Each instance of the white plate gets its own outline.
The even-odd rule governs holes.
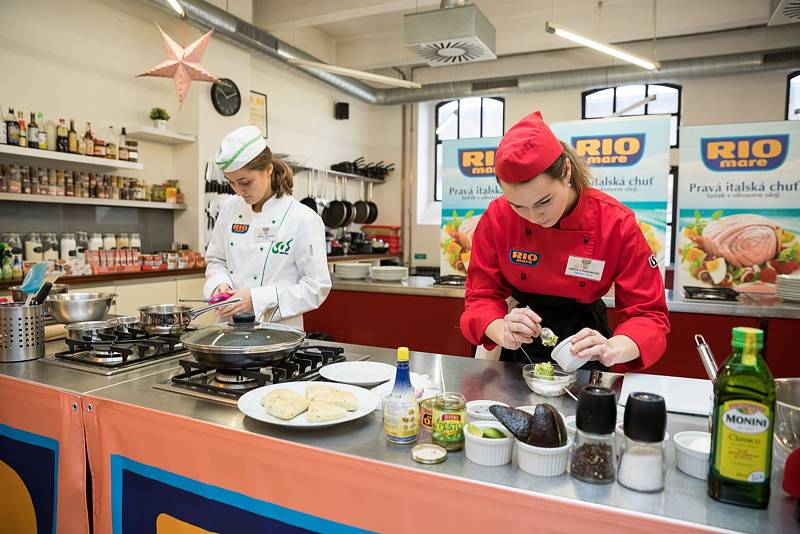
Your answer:
[[[368,390],[359,387],[346,384],[336,384],[332,386],[339,390],[351,392],[356,396],[359,404],[358,410],[349,413],[343,418],[336,420],[317,423],[308,423],[306,411],[290,420],[283,420],[269,415],[261,403],[263,396],[270,391],[276,389],[288,389],[304,395],[307,386],[311,384],[320,385],[322,382],[305,381],[276,384],[262,387],[246,392],[238,401],[238,407],[241,412],[252,418],[275,425],[296,428],[319,428],[332,426],[361,418],[371,413],[377,408],[379,400],[377,396]]]
[[[336,275],[338,278],[352,280],[360,279],[364,279],[368,277],[370,273],[361,273],[357,272],[353,273],[345,272],[336,272]]]
[[[340,362],[324,366],[318,371],[323,378],[335,382],[363,386],[373,386],[390,380],[396,375],[396,367],[386,363],[366,361],[353,361],[349,362]]]

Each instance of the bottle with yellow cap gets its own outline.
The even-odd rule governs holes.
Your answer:
[[[722,502],[757,508],[766,508],[769,503],[773,426],[776,393],[774,379],[759,351],[763,348],[763,331],[755,328],[737,327],[733,329],[732,343],[733,351],[720,368],[714,388],[714,404],[711,451],[708,481],[708,492],[711,497]]]
[[[397,350],[397,368],[395,380],[392,391],[386,398],[383,409],[384,423],[384,431],[388,441],[397,444],[408,444],[416,442],[420,424],[419,407],[410,378],[409,361],[409,348],[400,346]]]

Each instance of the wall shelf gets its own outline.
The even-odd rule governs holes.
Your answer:
[[[386,179],[378,179],[355,174],[345,173],[328,169],[318,169],[302,166],[294,166],[293,169],[296,173],[312,171],[323,172],[327,172],[329,177],[338,177],[366,182],[381,183],[385,183]]]
[[[126,126],[126,133],[128,138],[138,140],[172,145],[190,143],[196,142],[196,136],[191,134],[181,133],[170,130],[164,130],[149,126],[144,125],[128,128]]]
[[[66,153],[28,148],[9,145],[0,145],[0,156],[7,156],[9,160],[24,161],[28,161],[32,160],[44,162],[65,162],[82,166],[106,169],[117,169],[142,170],[144,165],[140,162],[132,162]]]
[[[174,211],[187,209],[185,204],[180,204],[161,202],[139,201],[106,199],[74,197],[41,195],[37,195],[14,193],[0,193],[0,201],[11,201],[41,203],[85,205],[117,207],[142,208],[170,210]]]

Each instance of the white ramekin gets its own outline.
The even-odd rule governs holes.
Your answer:
[[[487,466],[499,466],[504,465],[510,462],[513,448],[514,438],[509,435],[509,433],[502,424],[496,421],[478,421],[471,423],[481,429],[492,427],[502,432],[508,437],[504,438],[485,438],[476,436],[471,434],[464,427],[465,445],[465,450],[467,459],[477,464]]]
[[[706,432],[694,431],[684,431],[674,435],[673,439],[675,446],[675,455],[676,467],[681,471],[690,476],[703,480],[707,478],[709,467],[709,462],[710,452],[703,452],[692,449],[687,446],[693,441],[704,438],[710,440],[710,434]]]
[[[468,422],[481,421],[498,421],[491,413],[484,413],[478,410],[494,405],[499,405],[504,407],[508,407],[507,404],[500,402],[488,400],[474,400],[466,403],[467,417]]]
[[[568,438],[567,444],[561,447],[549,448],[538,447],[526,444],[516,439],[517,453],[517,459],[519,466],[523,471],[537,476],[548,477],[553,477],[558,476],[566,472],[571,446],[573,442],[572,438]]]

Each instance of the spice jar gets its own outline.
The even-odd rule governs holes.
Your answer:
[[[68,260],[77,256],[77,243],[75,234],[71,233],[65,233],[61,235],[59,246],[60,258],[63,260]]]
[[[616,472],[616,445],[614,432],[616,419],[616,403],[614,392],[609,388],[598,386],[586,386],[581,392],[578,402],[576,416],[576,433],[569,467],[570,473],[575,479],[594,484],[606,484],[614,481]]]
[[[42,245],[43,255],[42,259],[45,261],[58,260],[59,256],[60,244],[56,233],[50,232],[42,233]]]
[[[25,236],[24,249],[24,257],[25,261],[41,261],[43,256],[42,245],[42,240],[40,234],[36,233],[30,233]]]
[[[141,250],[141,238],[139,233],[132,233],[130,234],[129,245],[131,249],[133,249],[137,250]]]
[[[111,233],[103,233],[103,250],[113,250],[116,246],[116,238],[115,234]]]
[[[138,162],[139,155],[138,150],[138,141],[127,140],[126,142],[128,155],[128,161],[133,162]]]
[[[116,235],[116,248],[121,249],[130,247],[130,242],[129,237],[127,233],[121,233]]]
[[[466,422],[466,402],[464,396],[458,393],[445,392],[436,396],[433,407],[433,419],[432,440],[434,444],[439,445],[450,451],[457,451],[463,449],[464,439],[463,429]]]
[[[623,486],[632,490],[643,492],[657,492],[664,489],[665,479],[665,454],[664,441],[667,415],[664,398],[656,394],[637,392],[629,395],[626,405],[623,428],[625,436],[621,448],[617,480]]]
[[[89,239],[88,246],[88,251],[94,251],[101,250],[103,246],[103,239],[101,233],[92,233]]]
[[[89,236],[87,232],[83,231],[75,231],[76,241],[76,256],[81,262],[85,262],[85,254],[88,249],[89,245]]]

